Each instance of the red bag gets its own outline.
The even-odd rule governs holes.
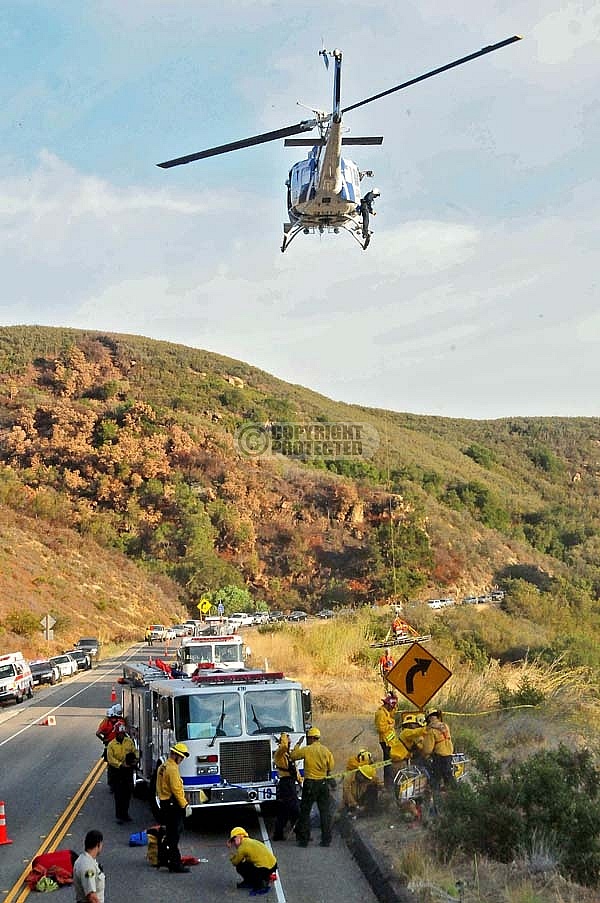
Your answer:
[[[32,868],[24,882],[30,890],[34,890],[39,879],[43,877],[51,877],[61,886],[73,883],[73,866],[78,854],[71,850],[64,850],[38,855],[32,862]]]
[[[32,867],[35,868],[41,866],[47,870],[53,867],[58,867],[67,872],[68,875],[72,877],[74,863],[78,855],[75,851],[69,850],[58,850],[50,853],[45,853],[35,857],[32,862]]]

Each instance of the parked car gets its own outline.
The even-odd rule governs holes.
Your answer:
[[[335,616],[335,612],[333,610],[329,609],[323,609],[318,612],[318,617],[324,619],[329,619],[334,617]]]
[[[427,604],[430,608],[435,609],[439,609],[444,607],[444,605],[441,599],[429,599],[428,601],[427,599]]]
[[[285,620],[285,617],[282,611],[273,611],[269,613],[268,621],[273,622],[277,622]]]
[[[53,656],[51,660],[59,669],[61,674],[61,678],[72,676],[78,672],[78,664],[75,658],[69,653],[65,653],[61,655]]]
[[[34,685],[40,686],[44,684],[48,684],[53,685],[61,679],[60,669],[50,659],[41,659],[29,662]]]
[[[288,621],[298,622],[307,620],[307,616],[306,612],[300,610],[292,611],[288,617]]]
[[[470,597],[464,597],[462,600],[462,604],[477,604],[478,602],[478,597],[472,596],[468,596]]]
[[[82,649],[90,655],[92,663],[99,660],[100,656],[101,644],[97,637],[85,637],[79,639],[75,645],[76,649]]]
[[[82,648],[74,648],[67,653],[76,660],[78,669],[83,671],[91,669],[92,665],[92,656]]]
[[[505,596],[505,592],[501,590],[491,591],[491,597],[492,601],[499,602],[503,601]]]

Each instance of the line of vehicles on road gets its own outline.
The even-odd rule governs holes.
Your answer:
[[[439,609],[460,604],[466,605],[469,604],[486,604],[504,601],[505,592],[501,590],[494,590],[489,593],[478,596],[470,596],[464,597],[459,601],[449,597],[448,598],[432,599],[426,600],[426,604],[433,609]]]
[[[286,615],[281,611],[248,613],[242,612],[235,612],[227,616],[208,616],[203,619],[190,619],[180,624],[169,626],[162,624],[152,624],[147,627],[145,633],[145,639],[150,642],[169,642],[174,640],[191,636],[199,636],[208,631],[222,632],[227,631],[232,632],[243,628],[276,622],[299,622],[307,620],[309,616],[304,610],[295,610]],[[315,616],[322,619],[329,619],[335,617],[335,612],[330,609],[322,609]]]
[[[0,655],[0,703],[11,702],[18,704],[33,696],[33,687],[45,684],[52,685],[81,671],[91,669],[99,654],[100,644],[96,638],[81,638],[72,650],[44,659],[26,660],[20,651]]]

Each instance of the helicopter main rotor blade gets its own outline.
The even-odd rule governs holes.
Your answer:
[[[418,76],[399,85],[344,108],[341,113],[345,113],[379,99],[448,70],[504,47],[522,39],[521,35],[515,35],[496,44],[487,46],[476,52]]]
[[[295,125],[247,138],[167,161],[157,164],[161,168],[169,168],[217,155],[223,154],[240,149],[283,138],[312,130],[317,124],[317,120],[306,120]]]

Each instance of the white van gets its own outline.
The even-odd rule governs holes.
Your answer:
[[[17,703],[22,702],[26,697],[33,698],[33,677],[28,663],[23,657],[21,651],[0,656],[0,703],[13,700]]]

